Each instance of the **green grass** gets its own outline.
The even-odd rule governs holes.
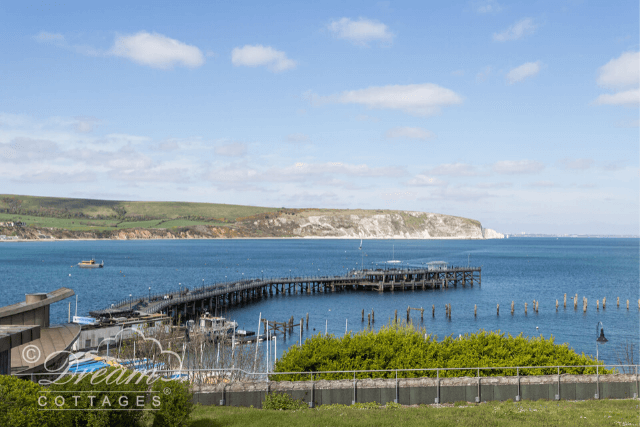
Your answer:
[[[180,227],[184,227],[198,225],[202,224],[216,226],[228,226],[228,224],[215,222],[194,221],[192,220],[179,219],[177,220],[172,220],[166,221],[161,223],[157,228],[165,228]]]
[[[104,220],[72,219],[68,219],[22,215],[0,213],[0,222],[15,221],[25,222],[27,226],[31,225],[43,228],[55,228],[71,230],[105,230],[112,229],[116,222],[115,220]]]
[[[191,417],[190,427],[219,426],[375,426],[455,426],[459,425],[485,427],[490,426],[628,426],[637,425],[640,420],[638,400],[624,400],[574,401],[494,402],[443,407],[428,406],[393,408],[362,409],[340,405],[321,406],[316,409],[306,409],[295,411],[262,410],[250,408],[221,407],[197,405]]]
[[[9,198],[20,199],[22,209],[34,211],[40,211],[53,210],[58,212],[82,213],[88,216],[102,215],[109,216],[116,215],[116,209],[125,208],[127,217],[145,216],[155,218],[169,219],[187,216],[200,216],[206,218],[225,218],[232,221],[239,217],[245,217],[260,213],[273,212],[280,210],[276,208],[208,203],[172,202],[142,202],[63,198],[44,197],[0,194],[0,209],[6,209],[11,206],[2,199]]]

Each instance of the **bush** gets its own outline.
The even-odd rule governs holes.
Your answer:
[[[75,375],[62,378],[59,383],[53,383],[48,386],[48,400],[51,405],[59,395],[64,398],[64,404],[57,406],[61,409],[75,409],[64,411],[54,411],[58,423],[56,427],[69,425],[75,427],[92,426],[90,427],[114,426],[131,427],[140,425],[145,411],[138,410],[144,408],[149,388],[145,378],[136,384],[142,374],[137,372],[133,378],[134,371],[127,370],[122,368],[108,367],[98,371],[84,375]],[[95,410],[97,409],[133,409],[131,410]],[[127,385],[125,381],[132,378]]]
[[[0,426],[25,427],[43,427],[57,425],[54,421],[53,412],[39,410],[42,408],[38,404],[38,399],[43,393],[44,388],[33,382],[13,376],[5,375],[0,375]],[[53,406],[49,403],[43,408],[50,408]]]
[[[160,403],[158,411],[153,411],[154,416],[153,427],[177,427],[186,425],[193,410],[192,393],[190,392],[188,383],[173,380],[169,381],[157,380],[152,387],[152,408],[156,407],[153,400],[159,398]]]
[[[480,331],[474,334],[466,334],[461,338],[447,337],[441,341],[429,334],[425,340],[425,332],[406,325],[402,326],[394,323],[377,331],[363,331],[338,338],[319,334],[307,339],[302,346],[290,346],[276,365],[276,372],[316,372],[329,371],[460,368],[515,366],[594,365],[594,368],[566,368],[561,372],[571,374],[591,374],[596,372],[595,366],[598,362],[583,354],[579,355],[566,344],[558,345],[554,343],[554,338],[513,336],[497,332]],[[482,376],[516,375],[516,369],[494,369],[481,371]],[[398,372],[398,377],[436,377],[436,371]],[[520,369],[520,375],[540,375],[557,373],[557,369],[537,369]],[[477,376],[477,370],[440,372],[441,377]],[[379,373],[359,373],[357,378],[395,378],[395,371]],[[353,378],[353,374],[314,374],[313,379],[342,379]],[[294,375],[273,376],[279,381],[292,380],[311,380],[310,375]],[[613,371],[601,368],[600,373],[609,373]]]
[[[296,399],[292,398],[289,394],[283,393],[279,393],[276,392],[267,394],[267,395],[262,403],[262,409],[279,410],[297,410],[306,408],[309,406],[301,399]]]

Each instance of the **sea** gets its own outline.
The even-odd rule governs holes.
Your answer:
[[[375,329],[388,325],[397,309],[399,319],[405,319],[408,306],[425,309],[423,321],[417,311],[411,311],[411,323],[440,338],[485,330],[514,335],[553,337],[557,344],[566,343],[577,352],[595,356],[599,321],[609,342],[599,346],[599,358],[609,364],[616,364],[626,345],[633,345],[637,355],[640,348],[640,311],[639,238],[512,238],[497,240],[364,240],[360,250],[360,240],[326,239],[161,240],[107,241],[45,241],[0,243],[0,307],[22,301],[26,293],[49,292],[62,287],[73,289],[78,297],[60,302],[51,306],[51,323],[66,323],[69,313],[85,316],[92,310],[106,307],[131,295],[176,291],[182,287],[190,288],[246,278],[344,274],[353,269],[388,267],[387,261],[397,259],[408,265],[418,266],[433,261],[444,261],[454,266],[482,266],[482,284],[443,290],[376,292],[352,291],[329,293],[277,295],[227,309],[225,316],[238,322],[241,329],[257,331],[259,318],[284,322],[292,316],[297,321],[309,314],[309,328],[303,331],[303,340],[314,333],[341,335],[367,329],[367,312],[375,311]],[[299,340],[297,327],[293,336],[279,337],[277,347],[279,356]],[[91,258],[106,265],[103,269],[77,269],[77,262]],[[445,304],[452,304],[452,318],[445,317]],[[589,299],[587,313],[582,310],[582,297]],[[574,310],[571,296],[578,294],[578,309]],[[539,301],[539,312],[533,312],[533,300]],[[563,296],[567,293],[567,307],[563,308]],[[516,311],[511,316],[510,307],[513,300]],[[604,296],[607,300],[606,310],[601,306]],[[528,305],[528,313],[523,312],[525,301]],[[500,315],[495,311],[500,303]]]

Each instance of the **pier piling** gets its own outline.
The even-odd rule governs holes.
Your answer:
[[[627,298],[626,303],[626,309],[629,310],[629,301]]]
[[[566,310],[567,295],[568,294],[564,293],[564,306],[563,306]]]
[[[498,302],[497,307],[497,314],[499,317],[499,311],[500,305]]]
[[[364,321],[364,309],[362,309],[362,321]]]
[[[620,303],[620,299],[621,298],[617,297],[617,308],[619,308]]]
[[[477,304],[475,304],[474,307],[474,317],[477,317]]]
[[[556,301],[556,311],[558,311],[559,303],[557,298]]]
[[[524,306],[524,310],[526,316],[527,314],[527,304],[525,301]]]
[[[606,308],[606,297],[603,298],[603,302],[602,307],[604,311]]]
[[[574,299],[574,310],[577,310],[578,299],[578,295],[576,292]]]
[[[511,315],[515,314],[514,313],[514,301],[512,301],[511,306]]]
[[[397,323],[397,310],[396,308],[394,318],[394,322]]]
[[[597,300],[596,305],[597,310],[599,310],[599,300]]]

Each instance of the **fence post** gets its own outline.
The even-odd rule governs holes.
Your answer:
[[[477,372],[477,377],[478,375],[477,384],[478,382],[477,388],[478,386],[477,395],[474,402],[479,403],[480,403],[480,370],[478,367]]]
[[[439,370],[440,369],[436,368],[437,374],[437,388],[436,392],[435,404],[439,404],[440,402],[440,383],[439,374]]]
[[[517,380],[518,390],[516,398],[516,402],[519,402],[521,397],[520,390],[520,382],[519,371],[519,367],[517,367]]]
[[[639,395],[639,389],[638,372],[638,365],[635,366],[636,380],[636,392],[634,396],[634,398],[637,398]]]
[[[597,373],[596,372],[597,386],[596,393],[594,397],[595,399],[599,399],[599,365],[596,365]]]
[[[396,387],[394,403],[398,403],[399,399],[398,388],[398,371],[397,368],[395,373],[396,375]]]
[[[560,400],[560,368],[558,365],[558,392],[555,397],[555,400]]]
[[[353,406],[356,402],[356,371],[354,371],[353,384],[353,397],[352,404]]]
[[[314,408],[314,386],[313,377],[313,373],[311,373],[311,399],[308,405],[309,405],[310,408]]]

